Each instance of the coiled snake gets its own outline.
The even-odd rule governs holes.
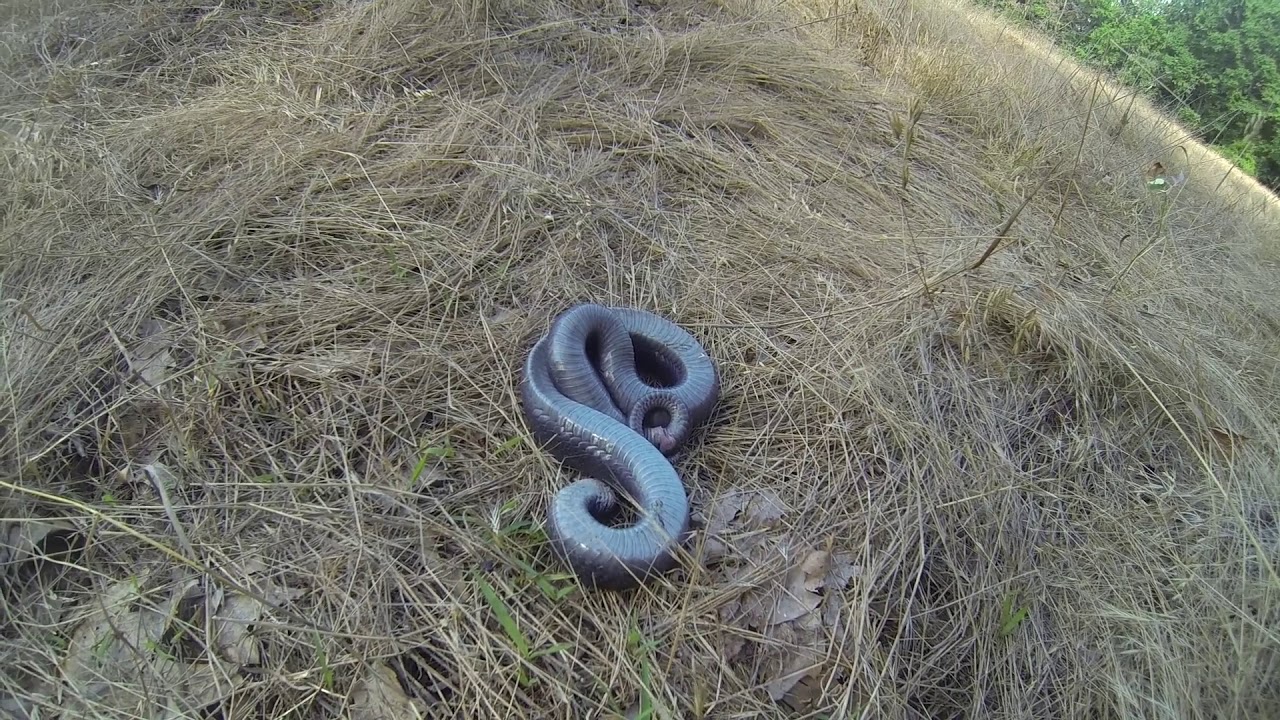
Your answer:
[[[696,338],[669,320],[642,310],[587,304],[573,306],[555,319],[546,334],[535,343],[526,360],[520,390],[524,415],[536,442],[585,477],[557,492],[548,510],[548,535],[554,553],[589,587],[619,590],[637,586],[653,573],[665,573],[676,565],[676,550],[689,532],[689,505],[680,477],[668,459],[710,414],[720,395],[720,380],[716,366]],[[625,527],[610,526],[619,511],[617,489],[629,495],[637,507],[637,522]],[[651,386],[646,375],[658,382]]]

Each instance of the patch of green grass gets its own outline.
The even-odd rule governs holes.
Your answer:
[[[1001,605],[1000,622],[998,633],[1001,638],[1011,636],[1029,616],[1030,610],[1029,606],[1021,605],[1015,608],[1017,597],[1016,593],[1009,593],[1004,598]]]
[[[520,626],[508,605],[483,575],[477,574],[475,579],[488,606],[506,636],[516,651],[519,663],[517,667],[517,678],[521,687],[531,687],[537,680],[529,675],[526,666],[538,658],[567,651],[573,647],[570,643],[555,643],[542,647],[533,647]]]

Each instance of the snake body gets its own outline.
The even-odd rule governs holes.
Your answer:
[[[720,379],[715,365],[696,338],[671,321],[646,311],[589,304],[572,306],[553,321],[546,335],[536,342],[526,360],[520,390],[524,414],[535,441],[585,477],[558,491],[548,510],[548,535],[553,551],[587,587],[621,590],[636,586],[653,573],[664,573],[676,566],[676,551],[689,531],[689,505],[680,477],[668,458],[710,414],[720,395]],[[627,526],[611,526],[619,510],[618,489],[635,501],[637,521]]]

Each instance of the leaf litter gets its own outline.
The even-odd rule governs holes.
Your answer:
[[[76,529],[69,521],[53,518],[41,519],[28,518],[24,519],[6,519],[0,522],[0,573],[16,569],[21,564],[45,555],[46,541],[52,536],[65,533],[75,533]]]
[[[72,706],[67,709],[81,713],[111,711],[121,716],[148,718],[189,717],[227,698],[246,682],[241,670],[257,667],[262,661],[261,643],[253,628],[267,610],[263,603],[243,593],[206,586],[204,579],[189,576],[177,582],[161,577],[159,573],[145,572],[112,585],[86,605],[70,610],[80,616],[61,665]],[[302,591],[262,581],[262,595],[272,604],[297,600]],[[267,569],[260,561],[251,561],[244,569],[249,575]]]
[[[769,698],[799,711],[820,700],[821,660],[842,619],[842,593],[860,573],[850,553],[800,542],[787,533],[779,532],[788,506],[770,490],[751,491],[731,490],[716,499],[702,516],[705,536],[702,560],[709,565],[720,563],[731,584],[743,589],[720,609],[720,621],[726,626],[721,649],[725,659],[731,662],[751,656],[762,661],[761,671]],[[752,653],[746,652],[749,643],[755,646]]]
[[[150,319],[142,323],[139,340],[130,348],[124,350],[125,361],[132,375],[150,389],[165,383],[174,364],[174,356],[172,352],[173,340],[165,323],[155,319]]]
[[[394,670],[384,663],[378,663],[367,666],[352,695],[349,716],[352,720],[406,720],[413,718],[425,717],[428,713],[422,700],[409,697],[404,691]]]

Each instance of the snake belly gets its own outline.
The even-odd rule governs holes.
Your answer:
[[[635,587],[651,575],[675,568],[677,550],[689,531],[689,504],[679,475],[666,456],[683,445],[693,430],[707,419],[719,398],[720,382],[716,366],[696,338],[665,318],[642,310],[587,304],[573,306],[555,319],[546,335],[537,341],[526,359],[520,390],[524,414],[535,441],[584,477],[555,494],[548,511],[548,535],[553,551],[587,587],[620,590]],[[674,407],[680,412],[660,444],[629,422],[634,410],[654,405]],[[635,524],[619,527],[609,525],[619,509],[618,490],[633,499],[638,514]],[[658,386],[647,383],[645,374],[657,379]]]

